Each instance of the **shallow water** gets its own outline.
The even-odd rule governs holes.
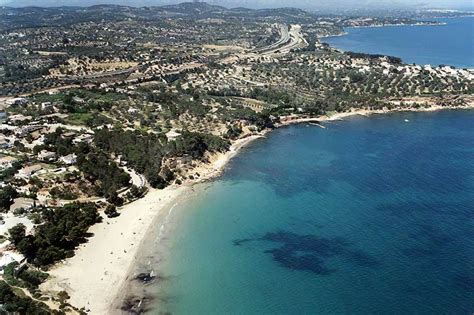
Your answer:
[[[173,232],[166,241],[167,248],[159,267],[166,280],[160,282],[155,290],[159,305],[154,313],[169,312],[176,314],[290,314],[294,313],[349,314],[472,314],[474,306],[474,111],[444,111],[435,113],[404,113],[350,118],[345,121],[325,123],[326,129],[302,124],[279,129],[252,143],[233,159],[221,179],[198,187],[198,191],[185,202],[175,207]]]
[[[463,17],[459,18],[437,19],[448,24],[443,26],[407,26],[364,28],[347,28],[348,35],[337,37],[325,38],[323,41],[333,46],[343,50],[376,54],[382,54],[400,57],[407,63],[428,64],[436,66],[442,64],[455,66],[461,68],[474,68],[474,17]]]

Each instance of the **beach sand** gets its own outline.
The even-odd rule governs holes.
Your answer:
[[[89,231],[95,235],[77,249],[74,257],[67,259],[63,262],[58,264],[50,271],[51,279],[41,286],[44,291],[57,291],[66,290],[71,297],[70,303],[79,308],[85,307],[86,310],[90,310],[92,314],[106,314],[110,304],[117,294],[117,290],[125,279],[127,271],[132,263],[141,242],[154,218],[162,211],[173,204],[178,198],[180,194],[186,190],[186,186],[178,187],[171,187],[161,190],[151,190],[145,197],[127,205],[120,212],[120,216],[112,219],[105,218],[103,223],[94,225]]]
[[[230,159],[244,146],[263,135],[253,135],[234,142],[228,152],[211,155],[211,163],[202,163],[194,170],[202,175],[198,180],[187,182],[180,186],[173,185],[161,190],[152,189],[142,198],[124,206],[120,211],[120,216],[112,219],[104,218],[104,221],[91,227],[90,232],[95,235],[88,239],[87,243],[80,245],[73,257],[57,264],[49,271],[50,279],[40,286],[43,291],[53,296],[60,291],[66,291],[71,296],[69,303],[78,308],[83,308],[91,314],[112,314],[120,312],[115,306],[117,296],[123,296],[121,291],[129,278],[135,259],[138,255],[141,246],[146,243],[148,230],[158,228],[156,219],[161,217],[165,218],[171,208],[181,201],[194,184],[210,179],[220,174]]]

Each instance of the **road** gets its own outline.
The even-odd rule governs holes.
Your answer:
[[[288,30],[288,26],[283,24],[279,25],[280,31],[280,35],[281,35],[280,39],[276,42],[268,46],[254,50],[258,53],[263,53],[271,51],[276,50],[282,45],[286,44],[290,39],[290,34]]]
[[[236,59],[247,58],[258,58],[262,56],[273,58],[274,56],[288,53],[294,49],[300,49],[309,45],[301,32],[301,25],[291,25],[289,31],[287,25],[279,25],[280,27],[281,38],[276,42],[266,47],[244,54],[238,55]],[[256,86],[264,86],[268,83],[250,80],[242,75],[242,67],[237,66],[236,72],[230,76],[241,83],[245,83]]]
[[[125,69],[117,70],[102,72],[95,73],[83,75],[69,75],[64,77],[60,77],[60,79],[73,80],[95,79],[107,77],[111,77],[121,75],[128,75],[140,69],[138,66],[134,67]]]
[[[276,42],[268,46],[254,50],[253,52],[262,55],[269,55],[277,53],[288,53],[292,49],[297,49],[306,47],[308,44],[301,33],[301,25],[291,25],[289,31],[287,25],[281,24],[279,26],[281,35],[280,39]]]
[[[279,40],[280,44],[275,46],[275,44],[271,45],[271,49],[267,49],[261,53],[263,55],[269,55],[279,53],[287,53],[294,49],[305,48],[308,44],[301,33],[301,25],[291,25],[289,32],[282,33],[282,38]]]
[[[125,166],[121,168],[125,171],[125,172],[129,174],[131,179],[131,184],[138,187],[138,188],[149,187],[148,183],[145,177],[141,174],[135,171],[134,169]],[[118,196],[123,197],[127,194],[131,187],[131,186],[121,191],[118,191]]]

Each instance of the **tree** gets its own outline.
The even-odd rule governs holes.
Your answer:
[[[65,304],[68,299],[70,299],[70,298],[69,294],[65,291],[61,291],[57,294],[60,304]]]
[[[25,238],[26,234],[26,228],[24,224],[20,223],[16,225],[8,230],[10,236],[9,239],[14,245],[16,245]]]
[[[101,217],[97,211],[97,206],[92,203],[72,203],[59,208],[48,208],[42,209],[43,224],[37,226],[36,231],[34,235],[26,235],[26,228],[20,224],[9,230],[10,235],[10,239],[16,247],[29,261],[36,265],[41,266],[47,265],[62,259],[73,256],[75,248],[81,243],[85,242],[88,235],[88,230],[91,225],[101,221]]]
[[[123,205],[124,199],[119,196],[118,196],[117,192],[113,192],[107,197],[107,201],[112,204],[116,206],[120,206]]]
[[[12,187],[12,186],[8,185],[0,189],[0,211],[8,211],[10,207],[13,203],[13,199],[17,197],[18,195],[17,191]]]
[[[144,193],[145,192],[144,187],[140,188],[138,186],[134,185],[132,185],[132,186],[127,194],[127,196],[129,199],[133,199],[141,197]]]
[[[4,281],[0,281],[0,304],[2,304],[1,314],[34,314],[38,315],[57,314],[62,314],[62,312],[55,311],[50,309],[46,304],[32,300],[31,298],[17,295],[13,289]]]
[[[229,126],[227,130],[226,137],[230,139],[235,139],[239,137],[242,132],[242,129],[240,127],[236,126]]]
[[[113,218],[118,216],[121,215],[117,212],[116,207],[115,205],[109,204],[106,208],[104,212],[107,216],[109,218]]]

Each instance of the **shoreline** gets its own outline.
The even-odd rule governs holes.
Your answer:
[[[372,25],[352,26],[344,27],[342,33],[331,35],[326,35],[318,36],[318,39],[322,39],[335,37],[339,37],[349,35],[348,31],[345,30],[350,29],[371,28],[396,27],[409,26],[415,27],[416,26],[445,26],[449,23],[443,22],[439,22],[441,23],[426,23],[404,24],[390,24]]]
[[[392,27],[399,27],[408,26],[412,27],[417,26],[446,26],[447,24],[446,22],[442,22],[438,23],[432,22],[434,23],[414,23],[408,24],[410,23],[402,24],[404,23],[396,24],[388,24],[370,25],[350,26],[345,28],[356,28],[354,29],[361,28],[373,28]]]
[[[353,108],[349,111],[345,112],[338,112],[332,115],[323,115],[316,117],[303,117],[291,119],[291,117],[287,120],[279,124],[277,127],[285,126],[293,124],[301,123],[314,122],[321,122],[336,121],[353,116],[363,116],[368,117],[372,115],[383,114],[399,113],[404,112],[433,112],[447,110],[470,110],[474,109],[474,102],[467,105],[452,106],[432,105],[425,107],[398,107],[390,109],[357,109]]]
[[[362,53],[370,55],[376,54],[387,55],[382,53],[370,53],[359,50],[348,50],[336,47],[333,43],[329,43],[325,40],[333,38],[335,39],[339,37],[342,37],[350,35],[349,29],[353,29],[355,30],[359,29],[363,29],[391,27],[404,27],[435,26],[446,26],[450,23],[446,22],[441,22],[439,23],[426,23],[404,24],[394,24],[372,25],[353,26],[343,27],[343,31],[339,34],[318,36],[318,40],[322,43],[329,45],[329,47],[343,53],[353,51],[353,52]],[[450,66],[452,66],[456,69],[461,69],[474,70],[474,66],[468,66],[464,64],[455,66],[451,64],[445,63],[441,63]],[[433,19],[443,19],[466,18],[474,18],[474,15],[465,15],[467,16],[443,17],[437,17]],[[432,63],[406,62],[402,57],[402,64],[410,64],[415,63],[422,66],[431,65],[435,65]]]
[[[70,296],[69,303],[78,309],[83,308],[91,314],[105,314],[116,313],[120,298],[125,296],[128,292],[123,292],[134,271],[134,264],[140,257],[139,253],[148,241],[148,237],[155,228],[155,224],[162,221],[172,210],[190,191],[194,185],[202,183],[220,175],[227,163],[245,146],[254,140],[263,137],[263,134],[255,134],[235,141],[227,152],[216,154],[213,158],[212,163],[201,163],[198,168],[202,175],[199,179],[186,182],[180,185],[171,185],[162,190],[150,189],[142,198],[125,205],[119,210],[120,216],[112,219],[106,218],[101,222],[91,227],[89,231],[94,235],[85,243],[80,245],[76,250],[74,256],[58,263],[49,270],[50,278],[40,286],[42,291],[53,296],[60,291],[67,291]]]
[[[145,251],[149,244],[153,244],[151,237],[156,233],[156,227],[161,223],[160,231],[163,229],[167,219],[175,206],[183,201],[195,185],[218,177],[222,172],[229,161],[238,154],[241,149],[255,140],[264,136],[274,129],[267,129],[258,134],[252,134],[233,142],[228,152],[213,154],[210,158],[210,163],[201,163],[193,170],[198,170],[202,175],[199,179],[187,181],[181,185],[171,185],[162,190],[152,189],[142,198],[124,206],[120,211],[120,216],[113,219],[106,219],[102,222],[91,227],[90,232],[94,234],[87,242],[79,246],[74,256],[57,264],[49,271],[51,278],[40,287],[45,293],[66,290],[71,297],[69,301],[73,306],[80,308],[84,307],[91,314],[108,314],[121,312],[119,309],[125,298],[135,293],[129,291],[130,282],[137,270],[136,265],[143,256],[139,253]],[[470,101],[467,105],[457,106],[450,106],[432,105],[420,108],[410,107],[399,107],[391,109],[351,109],[350,111],[314,117],[289,116],[285,121],[275,125],[275,129],[289,125],[301,123],[335,121],[356,115],[367,116],[375,114],[385,114],[401,112],[430,112],[442,110],[463,109],[474,109],[474,103]]]

